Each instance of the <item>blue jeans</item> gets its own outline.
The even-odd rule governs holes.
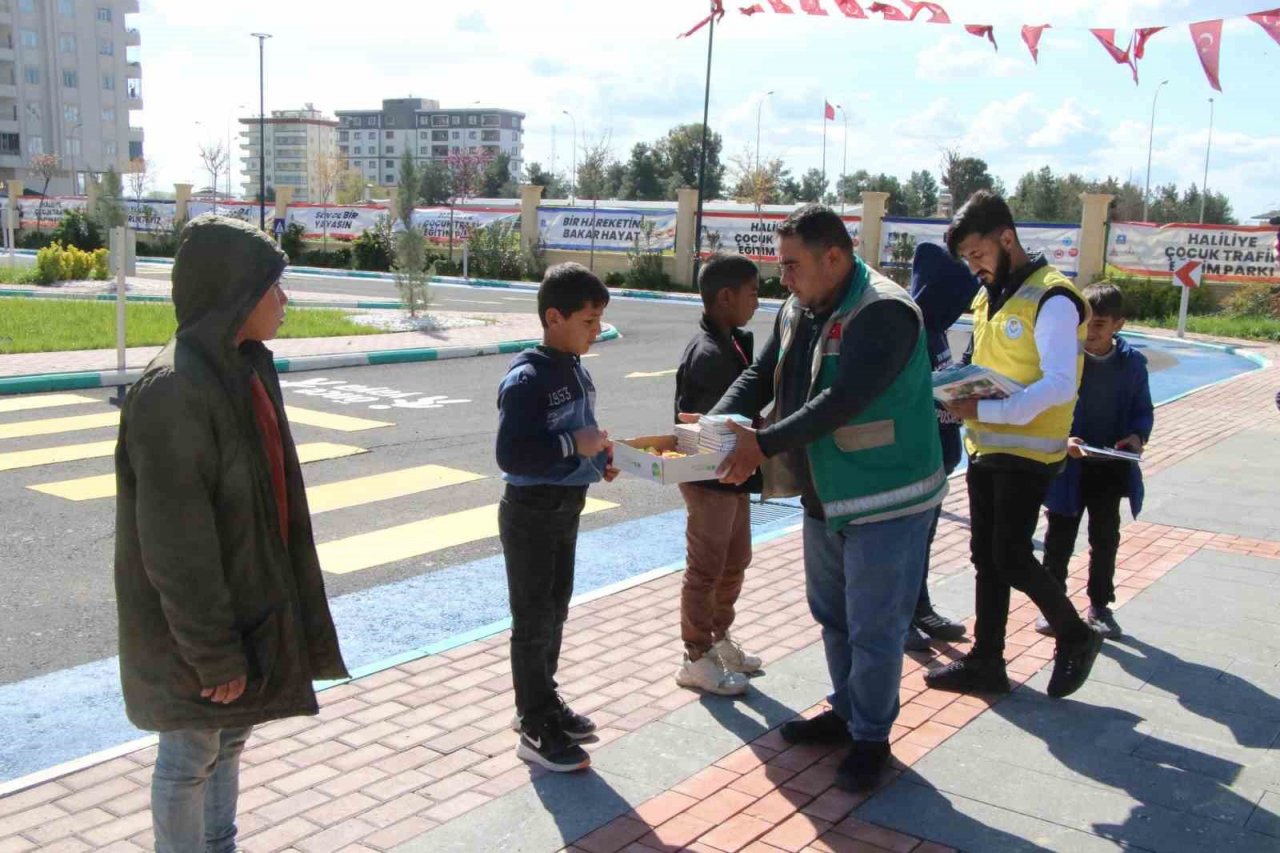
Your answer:
[[[903,644],[916,604],[922,579],[927,536],[935,512],[931,509],[910,516],[865,524],[851,524],[834,533],[820,520],[804,518],[804,550],[807,596],[811,612],[820,627],[834,692],[828,697],[834,712],[848,722],[850,733],[856,740],[887,741],[899,711],[899,693],[903,662]]]
[[[233,853],[236,846],[236,818],[240,757],[252,727],[201,730],[193,729],[159,733],[159,748],[152,780],[152,814],[156,853]]]

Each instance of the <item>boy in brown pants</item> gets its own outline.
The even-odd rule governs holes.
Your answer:
[[[739,695],[747,690],[746,674],[759,670],[761,659],[745,653],[728,635],[746,569],[752,558],[749,494],[760,489],[759,474],[739,487],[713,481],[679,484],[687,509],[687,564],[681,596],[681,631],[686,653],[675,678],[679,685],[721,695]],[[753,335],[744,329],[758,306],[759,271],[754,263],[738,255],[717,255],[703,264],[698,281],[704,307],[699,331],[687,346],[676,375],[676,415],[708,412],[752,361]]]

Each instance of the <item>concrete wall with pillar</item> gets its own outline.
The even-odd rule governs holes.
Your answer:
[[[4,227],[8,235],[8,227],[12,227],[12,238],[6,235],[5,240],[16,239],[16,234],[20,227],[20,215],[18,202],[24,191],[24,183],[19,180],[8,180],[6,184],[8,196],[5,211],[6,219],[4,223],[0,223],[0,227]]]
[[[1081,193],[1080,197],[1083,203],[1081,226],[1079,268],[1076,284],[1081,287],[1086,286],[1102,275],[1105,267],[1107,231],[1110,209],[1110,204],[1114,197],[1109,194]]]
[[[179,183],[174,185],[175,189],[175,222],[181,222],[189,218],[188,204],[192,194],[193,185],[188,183]]]
[[[294,189],[291,187],[276,187],[276,194],[274,217],[278,219],[286,219],[287,211],[289,206],[292,202]],[[267,226],[267,232],[272,233],[273,221],[268,219]]]
[[[523,251],[531,253],[537,245],[540,235],[538,210],[544,188],[540,185],[531,185],[527,184],[520,187],[521,215],[520,220],[521,246]]]
[[[677,189],[677,217],[675,243],[676,251],[673,279],[679,284],[690,288],[694,286],[695,251],[697,238],[696,227],[698,192],[695,188],[682,187]]]
[[[883,220],[887,209],[889,193],[864,190],[861,194],[862,202],[862,219],[860,227],[860,242],[857,250],[859,256],[869,266],[878,269]]]

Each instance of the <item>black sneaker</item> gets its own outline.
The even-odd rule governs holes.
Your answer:
[[[964,625],[953,621],[930,609],[928,612],[922,615],[917,615],[912,624],[914,628],[935,640],[948,641],[954,641],[963,638],[965,634],[965,629]]]
[[[1006,693],[1010,691],[1011,686],[1006,673],[1004,662],[1001,658],[976,658],[972,656],[966,656],[943,667],[931,670],[925,676],[925,683],[931,688],[945,691],[962,693],[979,692]]]
[[[593,736],[597,728],[596,724],[586,716],[574,712],[557,693],[556,699],[558,707],[556,713],[556,719],[564,733],[573,741],[585,740]]]
[[[1055,654],[1055,665],[1046,691],[1051,698],[1063,698],[1077,691],[1086,681],[1104,642],[1103,636],[1096,631],[1086,628],[1087,637],[1072,643],[1059,642]]]
[[[1106,639],[1114,640],[1123,637],[1123,631],[1116,620],[1112,611],[1109,607],[1101,606],[1091,606],[1087,612],[1086,621],[1090,628],[1101,634]]]
[[[847,723],[832,710],[828,710],[811,719],[794,720],[783,724],[780,728],[780,733],[783,739],[792,744],[805,743],[839,743],[851,740]]]
[[[554,718],[540,725],[529,727],[522,726],[516,754],[521,760],[538,765],[554,772],[571,772],[587,768],[591,762],[589,754],[580,746],[572,741],[560,728],[557,722]]]
[[[874,789],[880,782],[889,765],[891,756],[889,743],[885,741],[868,741],[854,740],[848,754],[837,768],[834,784],[839,789],[853,793],[865,793]]]
[[[1042,615],[1038,616],[1034,625],[1034,630],[1041,635],[1051,637],[1055,637],[1055,631],[1046,618]]]
[[[904,642],[904,648],[906,651],[921,652],[931,650],[930,639],[922,633],[913,622],[908,628]]]

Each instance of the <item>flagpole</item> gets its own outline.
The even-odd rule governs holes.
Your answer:
[[[847,113],[841,105],[837,105],[844,119],[844,128],[842,166],[840,181],[844,180],[847,176],[847,147],[848,125],[848,118]],[[839,195],[841,204],[841,215],[845,210],[845,198],[843,192],[837,183],[837,194]]]
[[[823,131],[822,132],[822,184],[818,201],[822,201],[821,193],[825,191],[827,182],[826,175],[826,152],[827,148],[826,143],[827,115],[826,117],[827,104],[824,99]]]
[[[693,263],[693,277],[696,282],[700,266],[702,238],[704,200],[708,136],[709,102],[711,79],[713,41],[714,37],[716,2],[712,0],[708,31],[708,46],[704,98],[704,108],[698,184],[698,196],[695,227],[695,249]]]

